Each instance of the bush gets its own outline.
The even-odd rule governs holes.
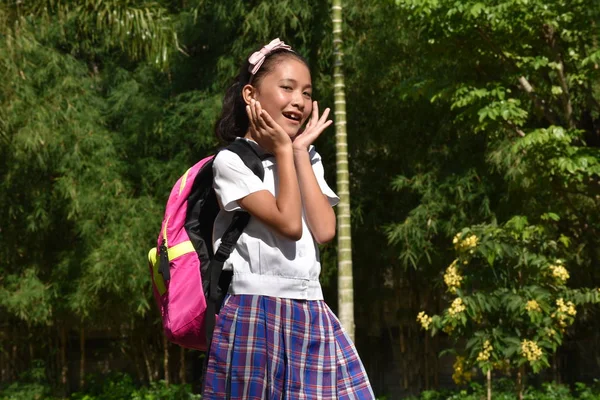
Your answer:
[[[148,387],[137,388],[134,384],[131,377],[125,374],[114,374],[108,377],[106,376],[95,377],[91,379],[88,389],[84,392],[80,393],[76,393],[71,396],[71,400],[121,400],[125,399],[134,400],[192,400],[201,399],[201,395],[193,394],[189,385],[180,385],[172,384],[167,386],[164,381],[154,382]]]
[[[115,373],[116,374],[89,376],[88,385],[84,391],[73,393],[68,400],[201,400],[201,395],[193,394],[190,385],[178,385],[172,384],[167,386],[164,381],[154,382],[148,387],[137,387],[130,376],[125,374]],[[39,370],[35,368],[22,375],[19,381],[0,389],[0,400],[59,400],[59,397],[52,397],[52,388],[45,382],[45,376],[39,374]]]
[[[524,400],[600,400],[600,385],[597,381],[594,385],[589,386],[582,383],[577,383],[573,391],[567,386],[554,383],[544,384],[541,389],[531,387],[527,389],[524,395]],[[423,391],[419,396],[406,398],[405,400],[479,400],[486,399],[487,391],[486,387],[478,383],[471,383],[468,389],[449,391],[445,390],[441,391],[432,391],[434,390]],[[516,391],[512,382],[508,380],[499,380],[494,383],[492,394],[493,400],[517,400],[517,396]]]

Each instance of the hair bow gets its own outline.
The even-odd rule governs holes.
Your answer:
[[[266,45],[262,47],[259,51],[255,52],[250,56],[248,60],[250,65],[249,72],[253,75],[255,75],[263,64],[266,57],[268,55],[272,52],[279,49],[290,50],[291,52],[291,46],[287,45],[282,41],[278,37]]]

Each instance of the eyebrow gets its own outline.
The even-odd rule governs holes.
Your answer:
[[[280,82],[283,81],[287,81],[292,82],[296,84],[298,83],[295,79],[291,78],[284,78],[280,80]],[[305,88],[307,88],[312,89],[312,85],[310,84],[306,85]]]

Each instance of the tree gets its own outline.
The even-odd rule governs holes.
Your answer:
[[[342,326],[346,329],[350,337],[354,340],[354,298],[352,260],[350,204],[347,136],[346,131],[346,106],[344,84],[343,61],[342,18],[342,0],[334,0],[332,4],[334,63],[334,97],[335,101],[334,108],[336,136],[336,148],[337,190],[340,200],[338,207],[338,305],[338,312]]]

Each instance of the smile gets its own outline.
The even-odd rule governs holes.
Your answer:
[[[290,112],[283,112],[282,114],[288,119],[299,124],[303,116],[300,113]]]

